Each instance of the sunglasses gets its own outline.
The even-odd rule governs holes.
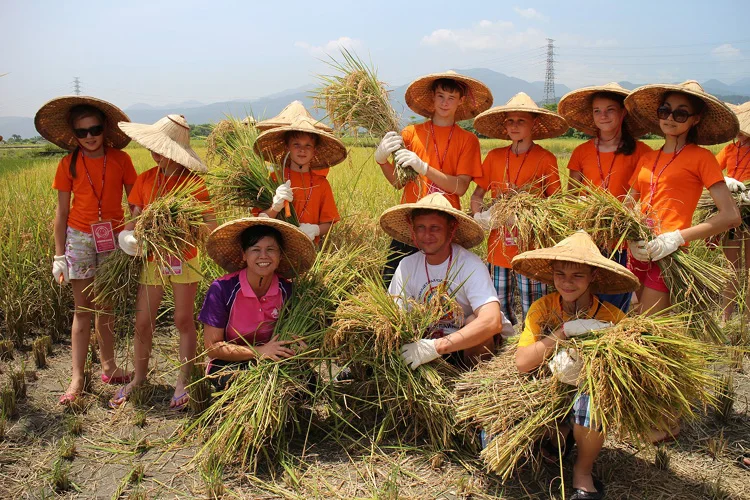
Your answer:
[[[86,138],[89,134],[93,137],[100,136],[103,132],[105,128],[101,125],[98,125],[87,128],[76,128],[72,130],[77,138],[82,139]]]
[[[673,110],[668,106],[663,105],[657,108],[657,117],[662,120],[666,120],[671,115],[674,121],[678,123],[682,123],[686,122],[689,117],[697,115],[699,113],[690,113],[686,110],[682,109],[677,109]]]

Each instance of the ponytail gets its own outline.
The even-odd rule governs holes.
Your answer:
[[[615,152],[615,154],[621,154],[625,156],[630,156],[635,152],[636,148],[636,140],[633,136],[629,129],[627,122],[623,121],[621,128],[621,144]]]
[[[80,146],[77,146],[73,151],[71,154],[72,156],[69,167],[69,171],[72,178],[75,179],[76,177],[76,168],[77,158],[80,151]]]

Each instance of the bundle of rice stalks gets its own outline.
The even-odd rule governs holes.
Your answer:
[[[207,150],[206,153],[206,159],[209,164],[213,164],[215,159],[217,164],[231,155],[231,152],[226,149],[228,145],[237,140],[235,131],[236,125],[235,121],[248,129],[254,129],[254,122],[247,121],[247,119],[240,121],[230,117],[229,119],[220,120],[213,128],[211,132],[206,139]]]
[[[513,237],[520,252],[551,246],[568,234],[561,232],[560,216],[558,206],[556,202],[558,195],[546,198],[537,190],[511,189],[494,199],[490,208],[491,212],[491,227],[505,232]],[[504,248],[506,244],[506,237],[500,239]]]
[[[127,310],[127,302],[134,297],[137,290],[138,280],[143,264],[143,260],[139,258],[134,258],[121,251],[115,251],[108,255],[97,269],[93,284],[94,302],[101,305],[110,305],[115,309],[119,311]]]
[[[329,66],[338,74],[317,76],[323,86],[315,90],[315,105],[320,109],[324,109],[335,128],[341,132],[347,132],[356,137],[362,136],[380,138],[387,132],[400,130],[400,119],[392,107],[386,85],[378,79],[376,70],[367,65],[356,55],[343,48],[341,50],[342,61],[338,61],[332,57]],[[396,165],[395,173],[400,183],[404,184],[419,177],[412,168]]]
[[[696,224],[703,222],[717,214],[718,210],[713,199],[708,191],[704,189],[697,206],[693,219],[693,223]],[[742,220],[742,224],[736,229],[746,231],[750,230],[745,221],[746,217],[750,217],[750,205],[743,201],[740,196],[742,192],[737,192],[732,194],[732,196],[738,206]],[[750,188],[750,181],[744,183],[747,190]]]

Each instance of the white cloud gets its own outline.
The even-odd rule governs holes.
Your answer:
[[[525,9],[516,6],[514,9],[515,12],[522,17],[528,19],[536,19],[542,21],[546,21],[549,19],[533,8],[530,7]]]
[[[716,58],[720,60],[731,60],[740,59],[742,56],[741,50],[737,48],[730,44],[723,44],[711,50],[711,54]]]
[[[544,43],[544,35],[538,30],[531,28],[518,32],[512,22],[504,21],[494,21],[482,20],[470,28],[447,29],[443,28],[435,30],[422,38],[421,44],[427,46],[438,46],[453,45],[464,51],[512,50],[519,48],[526,48]]]
[[[295,42],[294,45],[307,51],[312,55],[318,57],[322,57],[328,55],[334,55],[338,53],[341,48],[345,48],[349,50],[356,51],[362,47],[362,44],[360,40],[344,36],[342,36],[335,40],[331,40],[321,46],[316,46],[312,45],[307,42]]]

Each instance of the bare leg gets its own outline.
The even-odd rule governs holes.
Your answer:
[[[596,490],[593,481],[592,473],[594,464],[602,448],[605,438],[604,433],[598,432],[592,429],[575,424],[573,428],[574,437],[578,451],[573,473],[573,487],[579,489],[589,492],[595,492]]]
[[[102,373],[110,377],[121,377],[125,375],[124,370],[118,368],[115,358],[114,347],[114,326],[115,320],[112,308],[109,306],[105,307],[100,307],[95,317],[95,327],[99,348]]]
[[[181,364],[175,387],[174,398],[170,404],[170,408],[181,403],[182,395],[186,392],[186,388],[196,355],[197,343],[197,334],[194,315],[194,303],[198,283],[184,284],[172,283],[175,307],[174,317],[175,325],[180,334],[179,351],[179,356]]]
[[[641,305],[640,313],[646,315],[653,315],[665,309],[671,305],[668,292],[662,292],[647,287],[643,287],[639,298]]]
[[[84,387],[84,372],[90,339],[91,322],[93,315],[92,309],[93,307],[90,294],[84,291],[93,281],[93,278],[86,279],[74,279],[70,281],[74,297],[75,308],[71,333],[72,355],[72,375],[70,384],[64,394],[75,395],[81,393]]]
[[[733,272],[732,276],[723,293],[722,314],[722,319],[724,322],[728,321],[734,312],[739,284],[739,276],[740,270],[739,265],[741,240],[732,240],[726,237],[724,241],[723,250],[732,267]]]

